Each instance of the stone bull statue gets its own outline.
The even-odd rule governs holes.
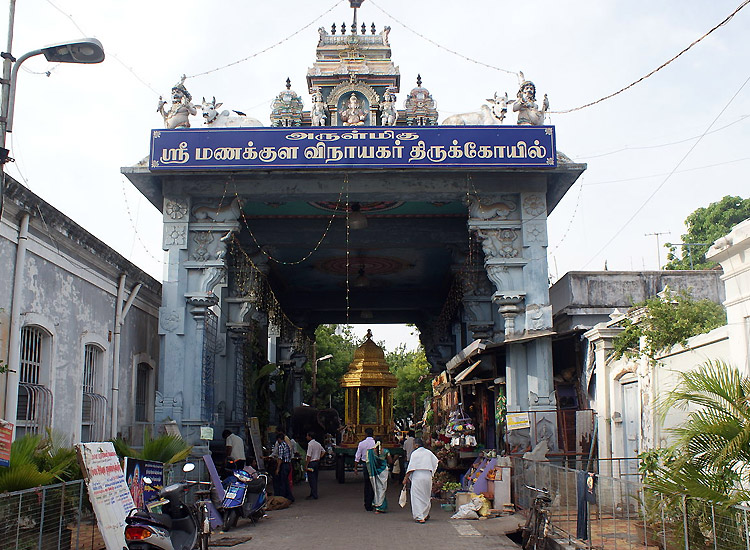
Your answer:
[[[337,442],[340,440],[340,431],[341,425],[338,412],[334,408],[319,409],[309,406],[300,406],[294,408],[290,421],[291,433],[295,440],[300,443],[306,441],[305,437],[307,432],[312,432],[319,443],[324,444],[324,437],[327,432],[335,437]]]
[[[443,126],[450,125],[456,126],[471,125],[501,125],[506,117],[507,111],[508,98],[507,93],[499,99],[496,92],[493,98],[488,98],[487,101],[490,105],[483,105],[478,112],[465,113],[453,115],[446,118],[442,123]]]

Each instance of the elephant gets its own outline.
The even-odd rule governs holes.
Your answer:
[[[305,446],[307,432],[312,432],[316,440],[321,444],[325,444],[325,434],[327,433],[336,437],[337,444],[340,440],[340,429],[341,425],[339,415],[336,409],[331,408],[319,409],[309,406],[300,406],[294,408],[290,421],[291,433],[295,440],[299,443]]]

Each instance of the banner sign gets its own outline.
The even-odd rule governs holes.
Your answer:
[[[0,420],[0,466],[5,467],[10,467],[10,462],[11,448],[12,442],[13,424],[4,420]]]
[[[135,506],[112,442],[90,442],[75,445],[88,490],[88,494],[97,519],[99,530],[104,540],[107,550],[121,550],[126,547],[124,535],[125,517]]]
[[[164,487],[164,464],[159,462],[137,459],[130,457],[125,457],[125,470],[126,482],[129,488],[135,507],[143,509],[147,503],[158,499],[158,492]],[[143,478],[150,478],[151,483],[146,483]]]
[[[530,428],[530,424],[529,415],[527,412],[522,412],[520,413],[507,413],[506,419],[508,431],[525,428]]]
[[[274,128],[240,128],[151,130],[150,167],[151,171],[202,170],[302,169],[309,168],[414,168],[458,167],[471,168],[494,167],[556,167],[556,158],[554,126],[421,126],[416,127],[340,127]]]

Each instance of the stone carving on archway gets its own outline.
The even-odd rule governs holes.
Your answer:
[[[340,84],[333,89],[328,96],[328,111],[331,116],[331,124],[335,126],[342,125],[341,121],[340,110],[347,107],[343,104],[353,93],[363,104],[363,109],[368,115],[365,125],[374,125],[376,115],[380,102],[380,98],[376,91],[370,86],[362,82],[345,82]]]

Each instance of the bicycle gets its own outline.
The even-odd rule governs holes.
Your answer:
[[[538,492],[540,495],[534,497],[531,512],[523,529],[522,536],[522,546],[523,550],[546,550],[547,546],[547,538],[551,532],[550,512],[548,507],[551,502],[550,493],[546,488],[539,489],[531,486],[525,485],[529,490]]]
[[[210,488],[206,489],[200,489],[200,485],[210,485],[210,482],[196,482],[199,488],[196,492],[196,501],[192,508],[197,528],[197,550],[208,550],[211,532],[210,514],[207,503],[210,502],[211,492]]]

